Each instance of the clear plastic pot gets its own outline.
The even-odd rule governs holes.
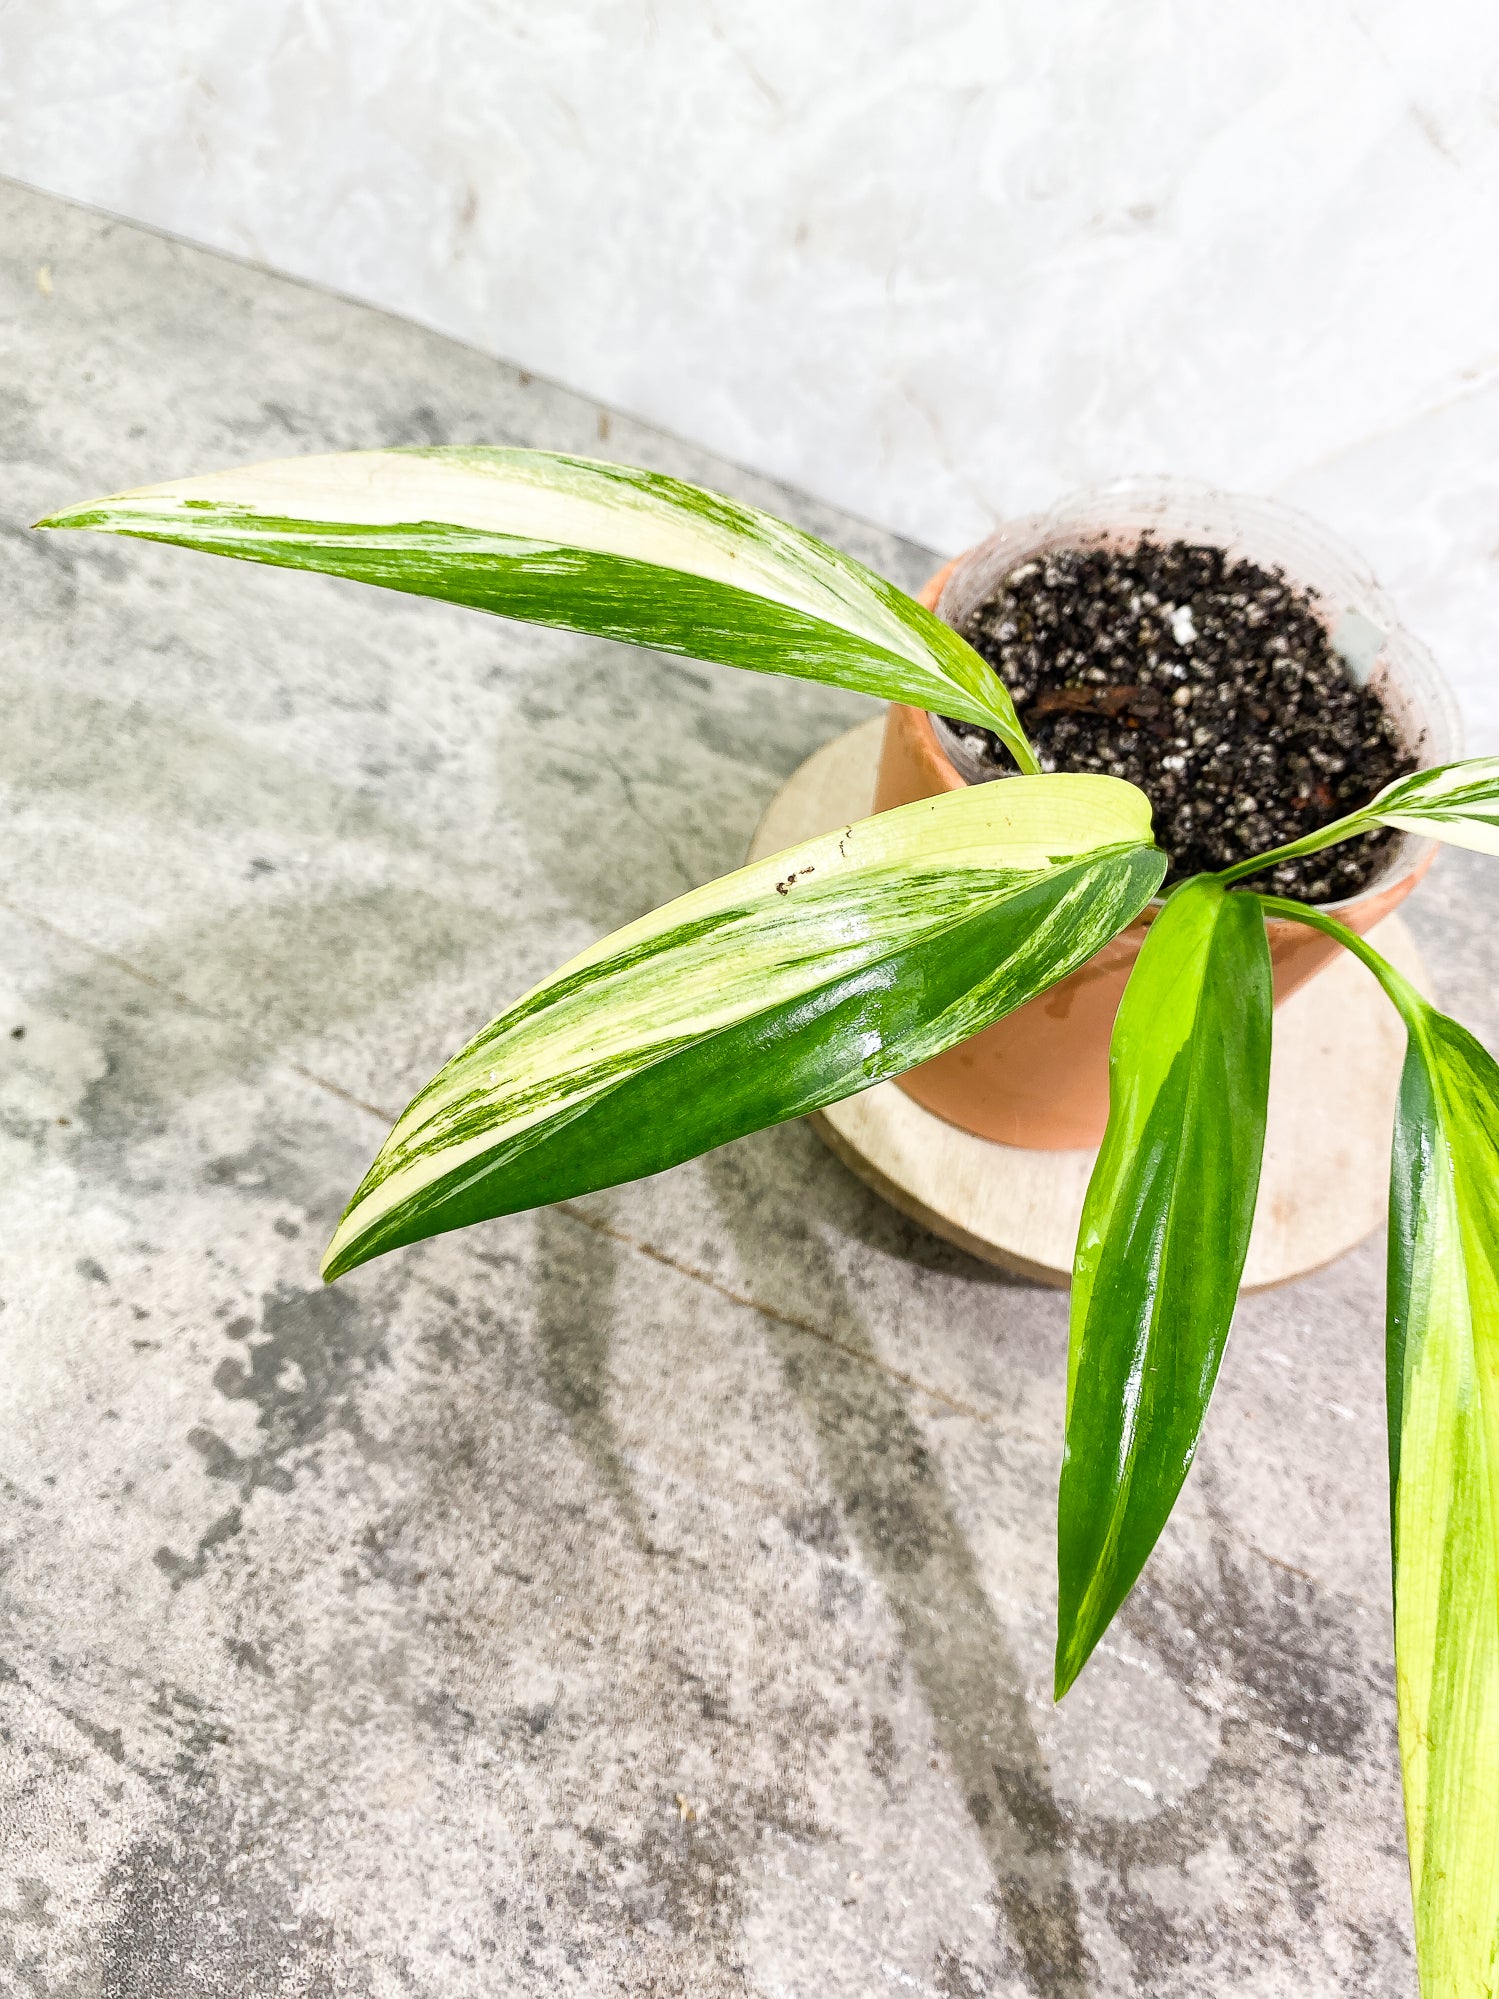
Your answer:
[[[1142,534],[1208,543],[1283,573],[1313,595],[1351,677],[1378,692],[1411,755],[1425,768],[1462,755],[1461,723],[1455,699],[1425,647],[1402,625],[1391,601],[1359,558],[1318,524],[1280,504],[1172,480],[1126,480],[1070,497],[1046,513],[1009,524],[938,572],[921,596],[944,620],[960,630],[1014,568],[1053,549],[1086,545],[1133,547]],[[951,1122],[1000,1142],[1050,1149],[1096,1144],[1107,1120],[1107,1047],[1113,1018],[1149,914],[1053,991],[900,1080],[907,1093]],[[875,800],[878,810],[997,775],[971,758],[959,734],[920,710],[893,705],[889,712]],[[1378,877],[1356,896],[1325,905],[1359,933],[1371,928],[1407,896],[1432,860],[1433,844],[1404,834],[1392,845]],[[1277,1004],[1329,962],[1338,946],[1304,926],[1273,921],[1269,927]]]

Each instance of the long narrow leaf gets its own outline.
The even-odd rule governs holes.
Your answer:
[[[1227,1336],[1254,1212],[1265,1126],[1270,1045],[1271,983],[1264,924],[1256,899],[1200,877],[1175,891],[1150,929],[1119,1010],[1111,1046],[1111,1103],[1108,1129],[1085,1200],[1072,1287],[1066,1438],[1059,1502],[1059,1624],[1056,1663],[1057,1698],[1071,1685],[1138,1575],[1165,1523],[1190,1465]]]
[[[1464,1029],[1410,995],[1406,1007],[1409,1036],[1392,1163],[1388,1324],[1388,1383],[1397,1678],[1407,1829],[1424,1999],[1460,1999],[1499,1991],[1499,1067]]]
[[[1418,1965],[1424,1999],[1464,1999],[1499,1993],[1499,1066],[1465,1029],[1432,1007],[1373,947],[1323,912],[1276,898],[1261,898],[1266,913],[1305,922],[1337,938],[1376,974],[1404,1019],[1408,1040],[1392,1148],[1386,1345],[1396,1669],[1407,1836],[1415,1910]]]
[[[986,663],[952,629],[865,566],[774,517],[666,476],[617,465],[519,449],[455,446],[376,451],[285,460],[143,488],[64,510],[37,525],[121,533],[275,565],[323,571],[523,619],[739,666],[823,681],[959,716],[997,731],[1026,770],[1037,768],[1007,693]]]
[[[1014,778],[920,802],[846,827],[682,897],[583,953],[492,1023],[420,1093],[397,1123],[345,1214],[324,1261],[330,1278],[390,1248],[449,1229],[655,1172],[745,1133],[858,1092],[966,1038],[1079,966],[1137,914],[1158,886],[1166,862],[1150,841],[1149,803],[1134,787],[1106,777]]]

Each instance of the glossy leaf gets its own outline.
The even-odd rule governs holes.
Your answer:
[[[426,1086],[397,1123],[339,1225],[323,1267],[332,1277],[398,1244],[658,1171],[735,1137],[858,1092],[966,1038],[1084,962],[1143,908],[1165,871],[1142,792],[1111,778],[1070,776],[1013,779],[931,798],[843,828],[686,895],[592,947],[508,1009]]]
[[[1388,1371],[1397,1680],[1407,1828],[1423,1999],[1458,1999],[1499,1991],[1499,1067],[1465,1030],[1408,993],[1405,1006],[1409,1035],[1391,1168]]]
[[[1121,1003],[1111,1045],[1110,1118],[1083,1208],[1072,1287],[1066,1437],[1059,1503],[1059,1624],[1055,1679],[1058,1699],[1070,1686],[1134,1582],[1168,1517],[1191,1462],[1227,1336],[1252,1225],[1264,1136],[1270,1051],[1270,967],[1263,920],[1256,899],[1201,876],[1176,889],[1151,927]]]
[[[363,452],[280,461],[138,489],[56,513],[37,525],[120,533],[270,564],[328,572],[526,620],[767,672],[790,674],[939,710],[995,730],[1029,771],[1037,767],[1008,695],[990,667],[952,629],[865,566],[768,514],[660,474],[548,453],[495,447],[455,446]]]

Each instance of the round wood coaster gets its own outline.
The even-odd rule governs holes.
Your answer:
[[[1404,1030],[1370,974],[1346,952],[1278,1009],[1275,1018],[1267,1135],[1257,1213],[1243,1279],[1246,1290],[1282,1283],[1328,1263],[1367,1237],[1385,1218],[1391,1130],[1404,1050]],[[933,1115],[888,1081],[814,1115],[811,1122],[834,1153],[862,1180],[907,1215],[976,1256],[1031,1280],[1066,1285],[1094,1150],[1043,1151],[1009,1147],[971,1135]],[[772,801],[755,834],[748,858],[759,859],[870,813],[884,718],[876,717],[825,746],[800,766]],[[1423,992],[1430,986],[1412,939],[1398,917],[1386,918],[1370,939]]]

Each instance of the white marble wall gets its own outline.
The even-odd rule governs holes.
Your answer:
[[[1475,748],[1499,742],[1499,11],[1487,0],[857,0],[432,0],[15,0],[0,10],[0,170],[385,304],[585,389],[939,546],[961,545],[1001,516],[1118,472],[1165,470],[1277,494],[1319,513],[1364,548],[1461,688]]]

